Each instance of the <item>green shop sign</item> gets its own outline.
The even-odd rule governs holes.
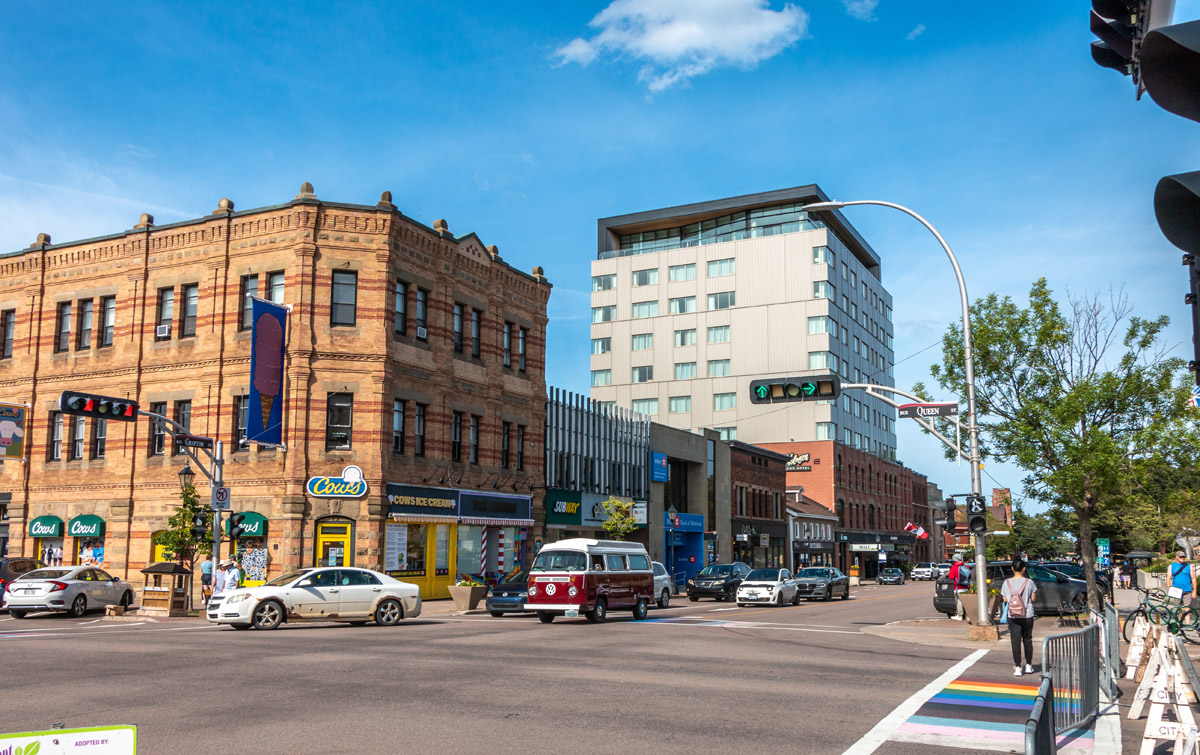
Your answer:
[[[546,523],[573,526],[581,526],[581,492],[556,489],[548,489],[546,497]]]
[[[43,515],[32,520],[29,524],[28,532],[29,536],[37,538],[61,537],[63,530],[63,521],[56,516],[50,515]]]
[[[242,534],[239,536],[243,538],[254,537],[266,537],[268,521],[265,516],[254,512],[242,512],[244,518],[242,522]],[[224,524],[224,533],[229,534],[230,519],[226,518]]]
[[[67,535],[73,537],[103,537],[105,533],[105,522],[100,517],[93,515],[82,515],[76,517],[69,522],[67,529]]]

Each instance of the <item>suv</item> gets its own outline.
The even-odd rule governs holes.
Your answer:
[[[652,568],[654,575],[654,591],[656,598],[656,603],[659,608],[669,608],[670,595],[677,593],[676,585],[673,576],[669,574],[665,566],[659,562],[652,562]]]
[[[912,571],[911,576],[913,580],[935,580],[939,575],[939,571],[936,564],[932,562],[921,562],[916,565]]]
[[[38,559],[19,557],[0,558],[0,605],[4,604],[4,593],[7,585],[22,575],[43,567],[43,564]]]
[[[731,602],[735,601],[737,589],[751,571],[750,567],[741,561],[728,564],[710,564],[697,574],[695,578],[688,580],[686,590],[689,601],[696,602],[701,597],[710,597]]]

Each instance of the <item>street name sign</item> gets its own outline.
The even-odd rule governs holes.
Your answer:
[[[954,402],[933,402],[931,403],[912,403],[900,405],[898,411],[898,418],[919,418],[953,416],[958,416],[960,407]]]
[[[174,441],[177,445],[185,447],[211,450],[214,446],[214,442],[212,438],[198,436],[180,433],[174,435]]]

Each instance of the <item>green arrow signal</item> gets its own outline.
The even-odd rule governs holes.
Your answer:
[[[811,396],[815,395],[817,391],[817,387],[816,383],[812,382],[806,382],[801,385],[801,389],[803,393],[807,396]]]
[[[769,394],[769,390],[767,386],[763,385],[759,385],[754,388],[754,391],[758,398],[762,399],[766,399]]]

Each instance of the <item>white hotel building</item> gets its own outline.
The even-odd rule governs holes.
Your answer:
[[[749,384],[754,379],[838,372],[844,381],[894,385],[891,296],[881,284],[879,256],[838,211],[806,214],[799,207],[828,198],[815,184],[794,188],[606,218],[598,221],[598,255],[592,265],[591,398],[651,416],[655,421],[682,429],[715,428],[725,437],[755,444],[828,440],[894,461],[896,444],[894,410],[860,391],[847,391],[835,402],[799,402],[757,406],[750,402]]]

